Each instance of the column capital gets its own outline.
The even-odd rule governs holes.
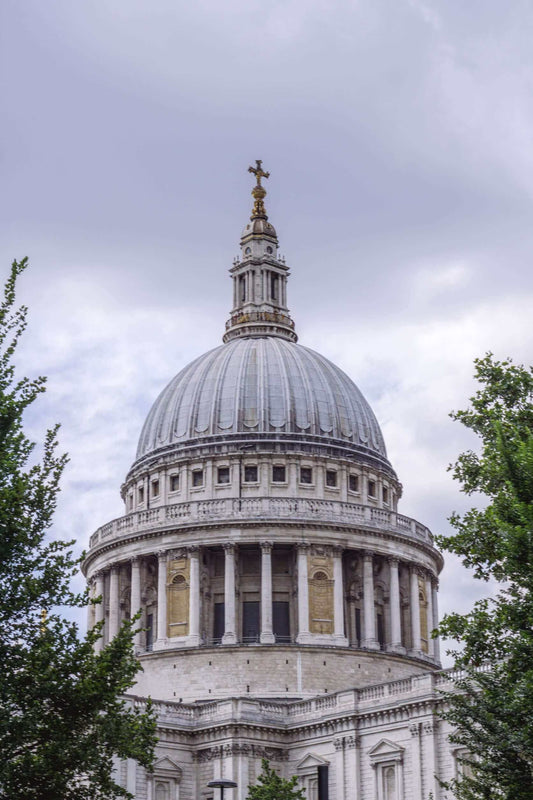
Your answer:
[[[200,546],[198,545],[191,545],[187,547],[187,552],[190,558],[198,558],[200,554]]]
[[[363,550],[361,554],[362,556],[363,561],[368,562],[372,562],[374,557],[374,553],[371,551]]]
[[[273,548],[273,542],[271,541],[261,541],[260,543],[261,551],[264,553],[271,553],[271,552]]]
[[[307,553],[310,547],[310,543],[308,542],[296,542],[295,545],[297,551],[303,553]]]
[[[400,561],[399,557],[390,555],[388,556],[387,557],[387,561],[389,565],[398,567],[400,562]]]
[[[339,545],[333,545],[332,548],[332,552],[334,557],[342,557],[343,553],[344,553],[345,549],[343,546]]]
[[[141,559],[140,556],[136,555],[130,557],[130,562],[131,566],[135,566],[139,564],[140,564]]]
[[[157,557],[159,562],[165,561],[166,562],[168,555],[168,551],[166,550],[162,550],[162,549],[157,551]]]
[[[225,542],[221,545],[226,553],[235,553],[236,549],[236,545],[232,542]]]
[[[115,563],[116,564],[111,565],[110,569],[110,573],[113,574],[117,574],[120,568],[120,566],[119,565]]]
[[[100,569],[96,571],[95,571],[91,577],[94,581],[98,580],[103,579],[105,574],[105,570],[101,569]]]
[[[432,573],[430,573],[429,579],[430,579],[432,587],[435,591],[439,589],[439,578]]]

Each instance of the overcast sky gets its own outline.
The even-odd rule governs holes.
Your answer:
[[[62,422],[61,445],[70,455],[54,533],[75,538],[85,547],[94,528],[123,513],[118,490],[132,461],[143,420],[160,389],[191,359],[219,343],[232,296],[228,272],[251,208],[249,165],[260,157],[271,174],[266,205],[290,267],[289,304],[301,341],[338,363],[363,390],[382,426],[390,458],[405,487],[400,510],[445,533],[449,514],[467,506],[445,467],[476,440],[447,417],[450,410],[464,407],[474,389],[472,360],[488,351],[531,364],[533,137],[533,5],[527,0],[445,0],[195,0],[81,0],[5,0],[0,4],[1,224],[0,255],[5,275],[12,259],[29,255],[32,269],[22,278],[19,297],[30,306],[30,327],[18,361],[26,374],[48,374],[49,390],[27,419],[34,437],[55,421]],[[451,559],[441,578],[441,610],[466,609],[484,589]]]

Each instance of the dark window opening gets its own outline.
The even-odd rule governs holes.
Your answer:
[[[257,465],[245,465],[244,470],[244,482],[249,483],[254,483],[258,481],[258,469]]]
[[[155,498],[159,496],[159,479],[158,481],[157,479],[152,481],[151,486],[151,496]]]
[[[355,632],[358,643],[361,643],[361,609],[356,607],[355,612]]]
[[[179,475],[171,475],[170,478],[170,491],[177,491],[179,488]]]
[[[214,619],[213,638],[215,642],[220,642],[225,632],[225,606],[224,602],[215,602],[214,607]]]
[[[312,474],[312,468],[308,467],[300,467],[300,482],[303,484],[312,484],[313,475]]]
[[[321,765],[317,767],[318,779],[318,800],[329,800],[329,792],[328,769],[328,765]]]
[[[138,487],[138,503],[142,503],[144,500],[144,487]]]
[[[239,279],[239,294],[240,302],[243,303],[246,301],[246,285],[245,276],[240,276]]]
[[[147,614],[146,629],[146,647],[147,651],[151,651],[153,647],[153,633],[154,629],[153,622],[153,614]]]
[[[383,487],[382,494],[383,492],[383,503],[385,504],[389,504],[389,492],[387,487]]]
[[[276,642],[291,642],[290,631],[290,610],[288,601],[273,601],[273,632],[275,636]]]
[[[333,470],[326,470],[326,486],[331,487],[336,487],[337,485],[337,472]]]
[[[229,467],[219,467],[217,471],[217,480],[218,484],[229,484],[230,480],[230,472]]]
[[[376,482],[372,480],[368,480],[368,496],[371,497],[375,497],[376,495]]]
[[[349,477],[349,490],[353,492],[358,492],[358,476],[356,475],[350,474]]]
[[[203,486],[204,480],[204,475],[203,470],[192,470],[192,487],[198,487]]]
[[[271,274],[270,278],[271,290],[271,299],[275,302],[279,302],[279,278],[276,274]]]
[[[383,648],[385,644],[385,637],[384,618],[382,613],[377,613],[377,636],[379,644]]]
[[[282,483],[286,482],[286,470],[285,466],[280,466],[274,465],[272,469],[272,481],[278,483]]]
[[[258,642],[260,633],[260,605],[259,601],[243,601],[243,625],[242,638],[243,642]]]

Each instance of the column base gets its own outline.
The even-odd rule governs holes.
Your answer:
[[[297,635],[296,639],[296,643],[301,644],[308,644],[310,643],[312,638],[310,632],[302,632]]]
[[[398,643],[392,643],[386,646],[386,651],[388,652],[400,655],[404,655],[407,653],[407,649],[402,645]]]
[[[348,638],[341,634],[336,634],[333,636],[333,640],[332,644],[343,647],[348,647],[349,645]]]
[[[423,651],[418,649],[411,649],[408,651],[408,655],[412,657],[419,658],[423,658],[427,657],[427,654],[423,653]]]
[[[262,632],[260,636],[260,643],[263,644],[275,644],[275,637],[273,633],[269,632]]]
[[[221,642],[222,645],[232,645],[237,644],[237,638],[234,632],[228,632],[223,635]]]
[[[153,643],[153,647],[152,648],[154,651],[159,650],[165,649],[167,645],[167,638],[162,638],[164,639],[158,639]]]
[[[377,651],[381,650],[381,646],[378,640],[374,639],[366,639],[368,640],[363,640],[361,644],[364,649],[373,650]]]

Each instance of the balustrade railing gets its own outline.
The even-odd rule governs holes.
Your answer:
[[[232,498],[183,502],[132,513],[114,520],[98,529],[90,538],[91,547],[128,533],[149,528],[168,528],[175,522],[182,524],[264,519],[269,521],[288,518],[302,522],[310,521],[331,522],[349,525],[354,524],[372,528],[386,528],[428,543],[434,542],[430,530],[415,520],[392,511],[359,504],[308,498],[282,498],[262,497],[258,498]]]

